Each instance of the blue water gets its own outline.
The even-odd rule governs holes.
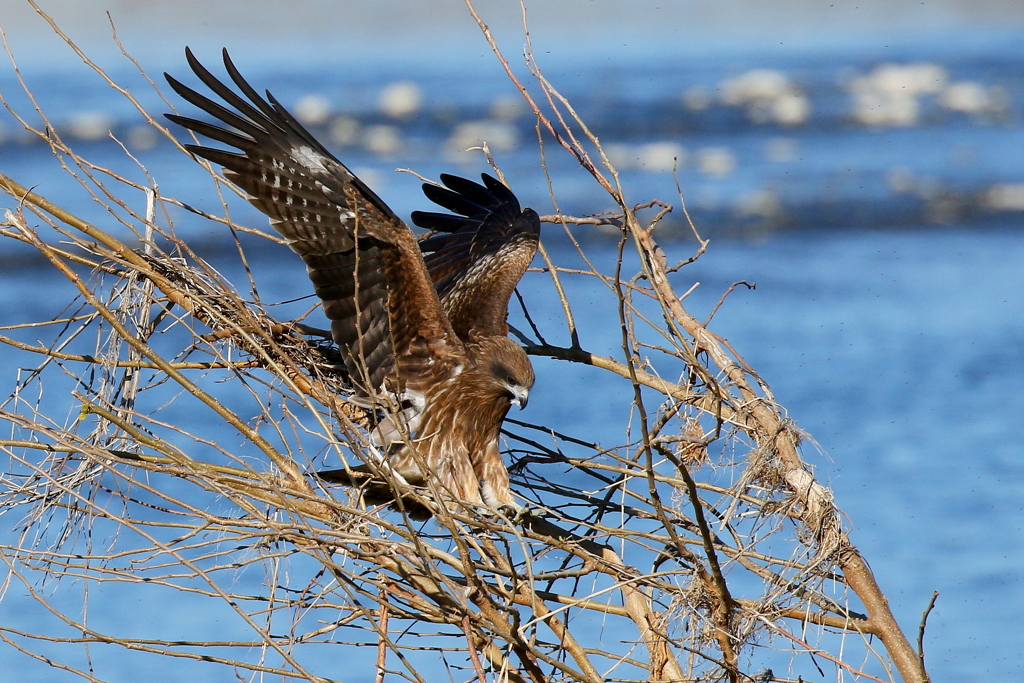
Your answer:
[[[805,457],[834,491],[853,528],[852,536],[870,562],[901,623],[913,630],[933,589],[941,593],[924,642],[936,682],[1020,677],[1020,640],[1012,624],[1024,603],[1024,573],[1021,569],[1024,475],[1019,445],[1024,439],[1024,401],[1021,397],[1024,293],[1018,285],[1024,239],[1012,231],[923,230],[911,233],[857,232],[841,235],[813,233],[779,237],[761,243],[723,242],[677,276],[678,286],[702,283],[687,302],[692,311],[704,315],[729,283],[742,279],[758,283],[755,291],[736,291],[716,316],[714,329],[733,344],[771,385],[777,399],[821,447],[805,446]],[[538,380],[529,409],[519,417],[545,423],[576,436],[608,444],[622,441],[618,429],[629,392],[618,382],[596,370],[537,359]],[[581,318],[581,341],[591,351],[616,354],[618,331],[603,315],[588,315],[588,297],[597,305],[603,297],[587,279],[566,279]],[[0,280],[5,319],[28,320],[51,295],[31,277],[36,273],[23,271]],[[305,294],[305,281],[288,275],[301,269],[292,258],[258,263],[257,274],[267,300]],[[559,342],[558,318],[544,275],[532,274],[523,283],[524,296],[546,335]],[[607,247],[594,252],[598,261],[612,256]],[[572,262],[572,255],[557,249],[555,259]],[[186,618],[169,611],[161,620]],[[151,617],[134,616],[148,629]],[[9,365],[4,382],[14,375]]]
[[[862,233],[831,237],[808,235],[783,238],[755,248],[730,245],[707,276],[712,282],[741,277],[758,281],[757,293],[742,292],[718,316],[719,327],[772,385],[775,395],[801,427],[812,433],[825,454],[816,460],[819,475],[830,482],[854,529],[852,536],[869,560],[903,625],[914,627],[933,589],[941,592],[925,641],[934,680],[1014,679],[1020,677],[1020,637],[1010,625],[1024,595],[1021,566],[1024,478],[1020,447],[1024,424],[1018,417],[1024,405],[1018,388],[1024,378],[1022,348],[1024,297],[1019,286],[1024,240],[1013,232],[926,231],[908,234]]]
[[[737,49],[704,53],[681,46],[648,47],[619,60],[556,59],[546,74],[571,101],[620,167],[624,186],[638,199],[677,197],[670,157],[677,154],[680,185],[692,214],[710,235],[750,235],[779,230],[1002,223],[1019,220],[1024,212],[1024,126],[1024,55],[1019,48],[1024,35],[1010,29],[891,45],[880,55],[873,43],[816,44],[763,54]],[[461,123],[487,121],[512,137],[503,148],[498,133],[489,135],[498,160],[527,204],[550,209],[544,178],[535,172],[539,161],[533,120],[522,107],[499,113],[494,106],[516,100],[516,90],[484,55],[402,62],[338,64],[327,51],[317,62],[286,56],[274,63],[250,46],[237,45],[234,59],[258,90],[268,88],[288,107],[312,96],[323,100],[328,118],[309,127],[352,166],[370,175],[381,194],[403,214],[418,206],[412,178],[395,178],[393,169],[408,166],[429,177],[455,169],[473,173],[481,163],[480,155],[457,151],[451,138]],[[99,119],[146,165],[158,164],[164,189],[172,190],[185,160],[174,155],[165,139],[137,135],[142,123],[134,108],[84,67],[69,60],[63,67],[23,65],[23,74],[57,131],[82,151],[111,160],[120,154],[109,139],[83,140],[82,122]],[[573,172],[574,162],[546,136],[546,159],[562,209],[576,213],[612,208],[596,187]],[[44,150],[0,111],[0,151],[8,168],[26,169],[46,192],[63,187],[31,169]],[[380,112],[377,101],[386,84],[405,80],[418,87],[422,99],[415,115],[395,118]],[[111,75],[156,113],[168,109],[148,84],[121,59],[103,62]],[[178,51],[146,65],[166,93],[160,72],[166,70],[190,84],[196,85]],[[34,125],[40,125],[10,71],[0,71],[0,90]],[[806,103],[806,110],[795,119],[777,118],[772,107],[796,98]],[[1010,205],[991,200],[990,191],[1009,184],[1020,193]],[[388,127],[396,142],[387,150],[372,146],[372,131]],[[200,45],[196,54],[219,75],[219,49]],[[352,137],[332,140],[332,126],[342,118],[358,127]],[[730,85],[754,73],[762,80],[730,99]],[[773,78],[784,80],[783,92],[756,99]],[[138,180],[144,176],[124,157],[117,166]],[[667,221],[681,234],[686,232],[678,213]],[[865,87],[873,94],[864,105],[856,94]],[[659,144],[668,157],[646,154]],[[196,113],[188,104],[178,103],[182,113]],[[709,153],[725,163],[709,163]]]
[[[934,95],[921,96],[921,120],[908,127],[870,127],[853,123],[844,81],[870,72],[880,61],[851,47],[793,52],[769,64],[743,52],[693,63],[653,64],[641,61],[616,68],[578,64],[553,75],[606,143],[637,145],[670,141],[687,151],[678,179],[699,228],[713,238],[709,253],[674,277],[679,292],[701,283],[685,304],[702,318],[732,281],[757,282],[757,290],[735,290],[712,324],[754,366],[793,420],[816,439],[803,453],[831,487],[899,620],[912,636],[933,589],[941,592],[924,645],[934,681],[1018,680],[1024,677],[1018,623],[1024,604],[1021,562],[1024,516],[1024,419],[1024,288],[1020,287],[1024,247],[1020,211],[992,210],[981,198],[993,185],[1024,183],[1024,136],[1020,124],[1024,103],[1020,41],[984,45],[906,48],[885,57],[892,62],[939,62],[953,81],[968,80],[1006,91],[1008,116],[996,121],[941,111]],[[312,92],[326,96],[336,115],[352,116],[362,125],[396,125],[406,145],[389,157],[355,145],[338,148],[340,158],[368,178],[401,215],[424,205],[415,178],[390,172],[406,165],[431,178],[443,171],[474,173],[486,169],[478,158],[452,159],[442,149],[455,124],[488,116],[489,104],[511,90],[479,61],[441,74],[421,64],[404,72],[244,68],[252,83],[272,88],[287,105]],[[538,383],[524,417],[592,441],[617,444],[626,397],[618,383],[596,370],[537,359]],[[713,91],[726,79],[764,65],[785,74],[806,91],[815,109],[806,123],[792,127],[751,122],[743,109],[719,103],[695,112],[680,104],[687,88],[700,84]],[[10,119],[3,118],[0,170],[93,221],[105,214],[61,172],[42,145],[23,142]],[[69,287],[20,258],[24,251],[6,244],[0,249],[0,325],[55,314]],[[105,84],[29,69],[28,76],[59,129],[83,111],[102,111],[122,138],[140,122]],[[213,212],[220,205],[191,162],[160,142],[136,151],[166,193]],[[602,288],[586,277],[565,277],[586,349],[618,356],[618,330]],[[234,618],[224,613],[196,619],[192,602],[136,611],[126,588],[117,610],[94,618],[136,624],[142,634],[169,624],[195,638],[214,636]],[[551,210],[528,119],[514,122],[521,143],[497,157],[519,195],[544,213]],[[261,250],[254,268],[265,301],[287,300],[309,294],[296,259]],[[610,207],[566,158],[554,155],[548,141],[548,164],[559,199],[572,212],[596,212]],[[379,82],[413,78],[425,94],[424,116],[391,122],[374,110]],[[173,227],[241,285],[221,229],[176,209]],[[547,276],[530,273],[520,289],[551,343],[568,341]],[[672,173],[638,167],[623,173],[633,200],[676,199]],[[77,150],[140,181],[145,177],[110,141],[76,141]],[[695,156],[709,146],[727,150],[736,164],[728,173],[713,176],[699,169]],[[23,589],[15,586],[4,601],[4,621],[29,629],[40,616],[21,610]],[[131,680],[148,665],[118,653],[110,660],[96,654],[115,680]],[[740,216],[740,198],[768,190],[781,211]],[[678,222],[664,229],[670,262],[693,251]],[[596,260],[608,262],[615,252],[600,234],[578,230]],[[0,379],[6,387],[31,359],[15,354],[4,359]],[[554,257],[562,264],[579,265],[561,241],[551,240]],[[264,225],[256,213],[236,202],[232,209],[238,221]],[[0,72],[0,89],[22,107],[8,72]],[[49,669],[37,668],[25,680],[57,680]],[[781,139],[786,161],[769,158]],[[4,648],[1,661],[27,662]],[[185,74],[184,62],[156,66]],[[164,111],[140,84],[139,97]],[[140,211],[145,202],[140,194],[126,198]],[[909,184],[894,190],[893,169]],[[933,201],[945,192],[953,204]],[[103,588],[92,599],[104,605]]]

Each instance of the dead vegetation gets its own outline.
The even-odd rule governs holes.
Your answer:
[[[687,309],[668,277],[702,254],[706,245],[694,229],[693,254],[669,257],[657,244],[658,222],[672,206],[659,201],[637,205],[626,198],[597,141],[527,53],[525,78],[499,52],[480,19],[483,34],[535,113],[544,154],[570,153],[619,208],[613,217],[546,216],[548,231],[603,222],[620,230],[617,264],[610,270],[570,268],[543,250],[543,271],[524,284],[561,298],[562,326],[522,330],[529,352],[616,376],[630,398],[614,408],[621,419],[621,443],[600,446],[556,423],[506,422],[514,486],[535,512],[521,525],[475,512],[438,509],[424,490],[400,490],[410,505],[434,509],[432,521],[364,503],[358,488],[329,486],[311,474],[324,465],[359,464],[369,459],[363,414],[349,403],[331,346],[300,325],[276,319],[176,237],[164,207],[185,204],[91,164],[63,142],[42,112],[12,112],[110,213],[103,225],[88,224],[3,175],[7,199],[1,238],[30,245],[73,290],[60,316],[4,326],[0,343],[38,359],[15,379],[5,372],[9,396],[0,403],[1,447],[9,462],[0,493],[8,596],[25,594],[31,629],[0,624],[0,638],[23,653],[85,680],[120,680],[108,657],[156,662],[167,678],[277,675],[282,680],[676,681],[927,680],[922,660],[897,625],[864,559],[848,539],[831,493],[800,458],[802,436],[743,357]],[[561,281],[582,276],[613,294],[614,306],[598,313],[621,332],[621,349],[614,357],[589,353]],[[140,114],[163,135],[170,134],[139,106]],[[573,264],[588,255],[578,245]],[[568,337],[564,347],[543,340]]]

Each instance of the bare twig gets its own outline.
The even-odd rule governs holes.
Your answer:
[[[923,615],[914,653],[860,554],[847,537],[835,500],[800,457],[801,436],[755,370],[709,326],[734,284],[701,323],[683,306],[695,282],[674,289],[667,276],[706,253],[707,244],[682,208],[697,244],[686,258],[670,257],[654,237],[672,204],[628,199],[598,138],[542,72],[526,29],[525,78],[505,59],[485,22],[466,2],[503,69],[534,113],[542,154],[568,153],[615,204],[609,215],[563,215],[548,177],[554,209],[541,220],[562,225],[573,249],[543,248],[543,271],[551,277],[556,324],[540,315],[526,279],[520,303],[529,326],[528,353],[566,363],[611,383],[560,399],[578,415],[616,421],[616,443],[601,444],[551,415],[504,424],[514,483],[533,511],[520,522],[487,511],[438,505],[436,487],[397,480],[372,436],[379,415],[358,405],[328,332],[294,321],[279,321],[264,311],[241,239],[232,257],[249,278],[245,297],[173,234],[168,207],[177,205],[235,231],[226,203],[218,216],[162,194],[145,168],[146,184],[135,183],[74,153],[31,98],[29,116],[3,103],[109,217],[89,223],[2,174],[0,184],[10,198],[0,237],[31,248],[48,270],[71,287],[65,310],[3,327],[0,345],[23,369],[0,400],[1,451],[9,458],[0,491],[0,516],[16,529],[17,541],[0,548],[11,581],[20,581],[34,606],[61,626],[29,633],[0,626],[0,638],[37,660],[97,681],[102,674],[67,665],[63,648],[102,643],[166,661],[169,673],[177,659],[311,681],[346,679],[346,661],[375,662],[375,679],[435,680],[441,661],[453,679],[521,683],[624,681],[756,680],[757,644],[781,636],[793,643],[791,668],[795,679],[822,672],[881,680],[892,667],[906,682],[926,682],[922,634],[935,597]],[[118,624],[85,623],[92,602],[141,597],[171,614],[222,609],[249,635],[232,640],[183,639],[171,629],[145,640]],[[608,298],[602,319],[618,325],[618,348],[591,354],[570,285],[582,275]],[[606,224],[619,239],[615,265],[601,268],[577,233]],[[170,134],[118,83],[51,24],[85,65],[163,135]],[[83,608],[51,599],[51,594],[106,584],[132,589],[91,592]],[[213,191],[241,194],[207,166]],[[305,653],[327,646],[341,653],[328,664]],[[69,579],[45,593],[35,586],[63,577]],[[552,345],[560,329],[569,330],[567,346]],[[794,634],[784,624],[820,626]],[[849,609],[858,597],[867,614]]]

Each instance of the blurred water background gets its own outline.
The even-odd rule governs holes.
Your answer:
[[[687,305],[705,315],[732,281],[757,282],[756,291],[736,291],[716,316],[715,331],[729,339],[771,386],[778,400],[821,447],[806,455],[833,489],[902,624],[913,635],[933,589],[941,592],[924,640],[934,681],[1024,680],[1018,620],[1024,606],[1023,563],[1024,313],[1024,4],[1009,2],[730,2],[552,2],[530,9],[531,34],[540,66],[602,140],[633,201],[659,198],[678,204],[674,167],[690,213],[711,248],[676,276],[680,292],[700,281]],[[125,46],[154,78],[165,70],[190,83],[181,48],[188,43],[211,68],[225,45],[251,84],[268,88],[403,216],[425,204],[415,178],[393,170],[404,166],[432,179],[442,171],[471,175],[487,169],[478,155],[461,151],[485,139],[523,202],[546,214],[554,211],[539,163],[533,122],[461,4],[402,1],[333,3],[100,3],[46,2],[59,24],[154,113],[168,110],[111,43],[104,10],[109,9]],[[5,0],[0,20],[24,78],[59,132],[89,159],[143,181],[144,176],[107,135],[110,130],[157,179],[163,192],[215,212],[219,206],[205,176],[150,129],[124,99],[88,70],[25,4]],[[619,443],[600,405],[566,398],[602,395],[600,373],[538,360],[538,384],[527,412],[592,440]],[[88,219],[104,215],[12,117],[0,112],[0,171]],[[41,265],[7,243],[0,255],[0,325],[33,320],[68,291]],[[572,162],[549,145],[546,163],[561,209],[577,214],[607,211],[610,203]],[[292,255],[267,249],[257,270],[265,301],[305,296],[308,287]],[[478,5],[515,65],[521,64],[520,9],[511,2]],[[182,212],[173,215],[176,230],[215,263],[231,246],[222,229]],[[587,314],[589,280],[570,281],[583,313],[583,343],[589,350],[615,355],[617,327]],[[662,237],[672,261],[695,248],[678,210],[667,220]],[[540,322],[556,330],[559,311],[550,297],[529,294],[530,275],[521,288]],[[598,260],[613,256],[613,236],[590,228],[576,231]],[[2,66],[0,92],[21,112],[32,112],[9,66]],[[27,668],[24,680],[58,680],[9,650],[0,650],[0,661]],[[12,355],[0,364],[5,384],[32,360]],[[30,619],[10,609],[20,602],[14,590],[0,606],[5,621]],[[236,203],[235,219],[263,226],[261,217]]]

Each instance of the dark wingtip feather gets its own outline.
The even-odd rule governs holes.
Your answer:
[[[514,206],[517,211],[520,210],[520,203],[514,193],[503,183],[496,178],[486,173],[481,173],[481,177],[486,188],[502,203]]]
[[[483,221],[455,215],[434,212],[414,211],[411,215],[412,222],[417,226],[428,230],[452,233],[468,229],[475,231],[482,227]]]
[[[187,86],[183,84],[167,72],[164,72],[165,79],[173,90],[178,94],[181,95],[183,90],[188,90]]]

